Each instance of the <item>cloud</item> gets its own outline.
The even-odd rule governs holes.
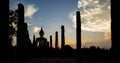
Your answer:
[[[32,29],[33,34],[34,33],[38,32],[41,28],[36,26],[35,25]]]
[[[31,23],[27,23],[29,27],[30,26],[33,25]]]
[[[69,16],[72,22],[73,22],[73,26],[76,27],[76,17],[75,12],[71,12]]]
[[[105,40],[101,37],[102,38],[97,38],[93,39],[95,38],[91,39],[83,38],[81,39],[82,43],[82,47],[83,47],[86,46],[84,47],[96,46],[101,48],[105,47],[103,48],[111,48],[111,40]]]
[[[87,44],[95,44],[92,42],[86,42],[88,43],[84,43]]]
[[[74,31],[70,29],[66,29],[68,33],[69,32],[73,32]]]
[[[111,28],[110,28],[105,32],[104,37],[104,39],[107,40],[111,40]]]
[[[81,14],[81,29],[84,31],[99,32],[104,32],[108,29],[109,29],[111,21],[110,14],[110,0],[79,0],[78,3],[78,9],[80,10]],[[76,26],[76,12],[75,14],[76,10],[75,12],[71,12],[69,16],[74,25],[75,28]]]
[[[38,11],[38,7],[37,9],[34,5],[28,5],[26,9],[25,10],[25,17],[30,17],[31,19],[32,15],[33,15]]]
[[[26,20],[27,25],[29,26],[33,25],[33,24]]]

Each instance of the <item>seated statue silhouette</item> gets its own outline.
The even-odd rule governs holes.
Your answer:
[[[48,48],[49,47],[49,43],[46,38],[42,37],[44,36],[44,32],[41,26],[41,29],[39,33],[40,37],[36,38],[36,42],[38,45],[38,47],[43,48]]]

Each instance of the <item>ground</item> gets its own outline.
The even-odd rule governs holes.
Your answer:
[[[25,63],[112,63],[112,59],[82,59],[81,61],[77,62],[78,61],[74,58],[42,58],[40,59],[30,59],[25,61]]]

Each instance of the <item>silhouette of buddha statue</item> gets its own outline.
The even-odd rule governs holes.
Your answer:
[[[41,26],[41,30],[40,30],[39,35],[40,35],[40,37],[36,38],[36,42],[38,44],[38,47],[42,47],[43,48],[44,47],[45,48],[45,47],[49,47],[49,42],[47,42],[47,39],[43,37],[44,36],[44,32]],[[38,43],[39,43],[39,44]]]

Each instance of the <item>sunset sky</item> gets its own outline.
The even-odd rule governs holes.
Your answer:
[[[76,48],[76,15],[76,11],[80,11],[81,13],[81,25],[82,33],[81,31],[82,37],[81,35],[82,43],[82,47],[96,46],[102,48],[110,48],[111,46],[111,32],[110,28],[111,20],[111,16],[110,12],[111,8],[110,0],[10,0],[10,8],[13,9],[17,9],[17,7],[18,3],[22,3],[24,5],[25,11],[25,22],[28,23],[28,29],[31,41],[33,40],[33,33],[34,35],[35,33],[36,37],[39,37],[39,32],[42,25],[45,34],[44,35],[47,39],[49,42],[49,36],[52,35],[53,39],[53,45],[54,47],[55,39],[55,31],[58,31],[59,39],[59,47],[61,47],[61,25],[64,25],[65,27],[65,43],[66,45],[70,45],[71,47]],[[15,41],[14,40],[13,45],[15,45]]]

